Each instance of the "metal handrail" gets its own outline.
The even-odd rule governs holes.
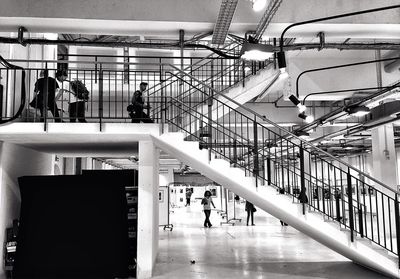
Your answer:
[[[213,98],[220,95],[224,98],[238,106],[248,112],[264,120],[275,127],[285,132],[291,136],[295,138],[306,145],[312,148],[338,162],[357,172],[358,173],[382,186],[391,192],[398,193],[398,192],[367,174],[362,172],[351,165],[337,158],[325,151],[312,144],[305,140],[300,138],[288,130],[283,127],[279,126],[279,125],[256,112],[244,106],[243,105],[219,92],[210,86],[180,70],[176,67],[172,65],[168,65],[170,66],[179,72],[191,78],[215,93]]]
[[[213,97],[221,96],[239,107],[244,110],[265,121],[273,126],[278,129],[285,132],[288,135],[296,139],[305,145],[310,147],[327,156],[333,160],[338,162],[343,165],[353,170],[358,173],[383,187],[387,190],[394,193],[398,194],[399,192],[393,189],[387,185],[381,182],[369,175],[357,169],[351,165],[335,157],[329,153],[325,151],[303,139],[281,126],[270,120],[264,116],[230,98],[213,88],[207,84],[194,77],[172,64],[168,63],[146,63],[144,64],[151,65],[168,66],[175,70],[179,73],[192,79],[205,87],[211,91],[214,92]],[[54,63],[58,62],[67,63],[69,62],[74,63],[84,63],[88,65],[88,61],[77,61],[55,60],[31,60],[13,59],[8,61],[19,62],[43,62]],[[95,64],[124,64],[141,65],[145,63],[132,62],[128,63],[110,62],[89,62]]]

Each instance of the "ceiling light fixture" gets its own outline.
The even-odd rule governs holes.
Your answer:
[[[242,59],[249,60],[264,61],[273,57],[274,53],[272,44],[270,45],[254,43],[245,42],[242,47],[240,54]]]
[[[303,112],[304,113],[301,113],[297,116],[300,118],[304,120],[305,120],[305,122],[309,124],[310,123],[314,121],[314,117],[311,115],[307,115]]]
[[[252,2],[252,6],[253,10],[257,12],[262,10],[266,5],[267,4],[267,0],[251,0]]]
[[[307,107],[300,102],[296,96],[292,95],[291,96],[290,94],[289,99],[294,105],[298,107],[300,113],[302,113],[306,111]]]
[[[283,44],[281,47],[281,52],[280,50],[277,54],[278,66],[280,70],[281,74],[286,73],[286,63],[285,54],[283,50]]]

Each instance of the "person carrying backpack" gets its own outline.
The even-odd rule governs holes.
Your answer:
[[[87,122],[85,118],[85,105],[89,98],[89,92],[84,84],[79,80],[67,81],[67,75],[64,71],[58,80],[65,81],[69,83],[69,89],[61,89],[57,99],[64,93],[70,93],[67,100],[69,104],[68,108],[69,114],[70,122],[76,122],[76,120],[82,123]]]
[[[132,123],[140,123],[141,120],[144,123],[154,123],[154,122],[143,110],[148,107],[144,107],[144,101],[142,95],[143,93],[147,88],[148,83],[144,82],[140,82],[140,90],[135,91],[135,92],[132,98],[131,103],[128,107],[130,111],[130,115],[132,119]]]

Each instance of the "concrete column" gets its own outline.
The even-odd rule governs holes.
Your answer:
[[[390,187],[395,191],[397,187],[396,176],[396,157],[394,139],[394,133],[392,124],[388,124],[372,129],[372,155],[373,163],[372,176],[383,183]],[[379,185],[375,186],[380,189]]]
[[[74,158],[68,157],[69,158],[64,158],[64,174],[67,175],[74,175],[75,173],[75,162]]]
[[[174,171],[173,167],[167,167],[169,168],[165,169],[161,172],[160,171],[159,184],[161,186],[168,186],[170,182],[171,183],[174,182]]]
[[[103,169],[103,165],[102,167],[103,163],[102,162],[98,160],[94,160],[93,165],[93,169],[98,170],[99,170]]]
[[[139,279],[151,277],[158,251],[158,233],[159,205],[158,199],[159,177],[159,152],[155,147],[151,141],[141,141],[139,144],[139,160],[138,171],[139,175],[138,196],[138,231],[137,266],[137,275]]]

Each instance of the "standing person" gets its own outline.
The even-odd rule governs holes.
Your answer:
[[[252,226],[256,225],[254,223],[254,212],[256,212],[256,209],[252,203],[248,201],[246,201],[245,208],[245,209],[247,212],[247,227],[249,224],[249,219],[251,215],[251,224]]]
[[[134,95],[132,97],[131,104],[132,102],[133,112],[131,116],[132,118],[132,123],[140,123],[141,120],[144,123],[154,123],[153,121],[143,110],[149,106],[144,107],[144,103],[143,96],[143,92],[147,89],[148,83],[144,82],[140,82],[140,90],[135,91]]]
[[[205,214],[204,228],[208,226],[210,229],[212,225],[209,219],[211,212],[211,204],[215,209],[215,206],[212,200],[211,196],[211,192],[207,190],[204,194],[204,198],[203,198],[201,203],[203,206],[203,210]]]
[[[60,89],[60,90],[56,98],[57,100],[60,99],[62,94],[65,93],[69,94],[66,100],[68,103],[68,107],[70,122],[76,122],[76,120],[82,123],[86,123],[85,114],[85,105],[88,98],[89,93],[86,88],[81,81],[77,80],[73,81],[67,81],[67,74],[65,71],[57,71],[56,78],[61,82],[67,82],[67,89]]]
[[[44,108],[44,102],[45,78],[44,78],[46,70],[41,70],[39,75],[40,77],[35,84],[34,91],[37,95],[30,104],[31,106],[39,109],[41,114],[40,121],[44,121],[44,114],[49,110],[50,110],[56,122],[61,122],[57,105],[55,101],[55,94],[57,89],[59,89],[59,86],[55,78],[49,77],[47,79],[47,108]],[[56,76],[57,78],[57,73]]]
[[[285,194],[285,190],[282,186],[282,188],[279,188],[279,193],[281,194]],[[288,224],[284,222],[281,220],[280,219],[281,226],[288,226]]]
[[[190,188],[189,187],[186,191],[186,205],[184,206],[190,206],[190,201],[192,194],[192,192]]]

